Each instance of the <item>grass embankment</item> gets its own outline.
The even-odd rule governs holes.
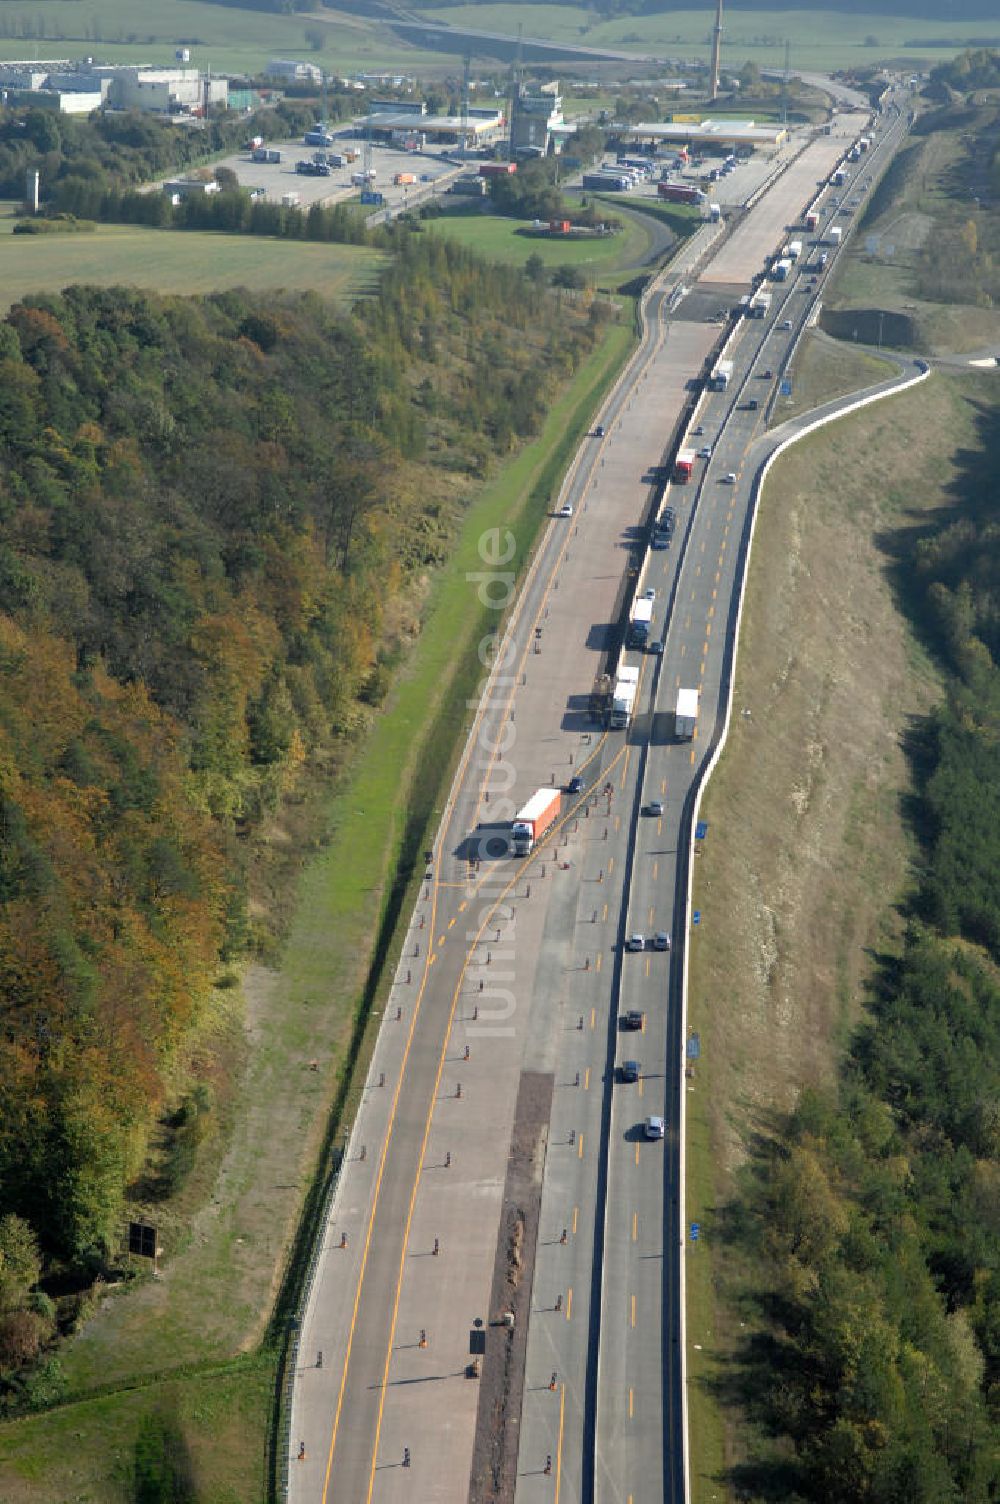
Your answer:
[[[873,955],[896,946],[900,922],[893,904],[906,885],[914,848],[902,816],[909,776],[900,744],[912,717],[923,713],[939,694],[937,675],[895,603],[881,540],[949,503],[949,489],[963,474],[955,457],[981,443],[976,414],[996,397],[989,376],[935,377],[910,393],[881,403],[804,440],[775,466],[765,489],[749,578],[730,741],[703,804],[710,831],[695,872],[694,901],[703,914],[691,954],[690,1026],[701,1034],[702,1054],[689,1093],[688,1215],[702,1223],[703,1239],[688,1257],[693,1496],[697,1502],[726,1498],[726,1469],[747,1447],[735,1412],[717,1403],[729,1377],[727,1359],[752,1324],[751,1303],[740,1298],[756,1278],[725,1242],[723,1212],[756,1135],[767,1134],[804,1085],[832,1079],[846,1035],[859,1016]]]
[[[193,1504],[244,1504],[264,1497],[264,1476],[259,1439],[266,1427],[272,1387],[272,1364],[262,1357],[230,1365],[224,1370],[109,1394],[0,1427],[0,1487],[5,1504],[132,1504],[136,1501],[186,1500]]]
[[[208,233],[164,230],[125,225],[97,225],[92,232],[61,235],[13,235],[13,206],[0,205],[0,313],[29,294],[60,291],[72,283],[103,286],[130,285],[170,294],[199,294],[240,286],[255,290],[314,290],[333,301],[350,302],[373,289],[382,257],[367,248]]]
[[[899,368],[890,361],[877,358],[848,344],[836,341],[816,332],[808,332],[800,343],[789,374],[792,385],[792,396],[778,399],[773,412],[773,426],[836,398],[877,384],[893,376]]]
[[[452,212],[427,222],[433,233],[444,234],[486,258],[522,266],[533,255],[538,256],[548,268],[568,266],[587,272],[593,281],[606,273],[639,267],[653,246],[652,230],[633,214],[625,217],[622,231],[608,236],[580,238],[530,234],[532,222],[509,219],[480,210],[470,212]],[[610,203],[612,213],[626,206]]]
[[[49,1504],[69,1498],[103,1500],[119,1497],[117,1479],[144,1436],[149,1417],[166,1410],[177,1424],[166,1440],[183,1457],[191,1456],[192,1499],[250,1502],[265,1491],[264,1449],[275,1370],[272,1353],[250,1360],[261,1378],[249,1393],[239,1383],[247,1362],[230,1356],[259,1344],[325,1135],[331,1105],[342,1090],[348,1050],[360,1016],[379,990],[365,979],[374,942],[381,948],[388,979],[402,943],[391,936],[391,921],[409,902],[406,882],[393,887],[394,873],[420,849],[461,746],[470,696],[483,673],[474,647],[484,626],[465,573],[482,567],[477,545],[485,529],[502,525],[516,530],[521,568],[573,450],[633,345],[632,320],[623,315],[551,410],[541,433],[482,493],[470,511],[450,563],[434,583],[422,632],[349,776],[330,801],[317,854],[302,874],[298,905],[280,970],[251,967],[247,987],[250,1057],[223,1169],[160,1279],[106,1303],[62,1357],[73,1393],[119,1382],[127,1394],[62,1407],[0,1429],[0,1497]],[[223,1376],[211,1382],[211,1418],[203,1424],[206,1373],[171,1379],[171,1368],[215,1364]],[[379,1020],[374,1015],[359,1052],[363,1068]],[[154,1380],[138,1399],[128,1386]],[[244,1453],[239,1470],[231,1465],[236,1451]],[[348,1094],[344,1120],[354,1108]]]

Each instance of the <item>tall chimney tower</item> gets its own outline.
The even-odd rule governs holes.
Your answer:
[[[710,96],[713,100],[717,98],[719,92],[722,28],[722,16],[723,0],[717,0],[715,25],[713,29],[712,48],[710,70]]]

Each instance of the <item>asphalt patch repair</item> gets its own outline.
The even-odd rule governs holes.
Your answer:
[[[554,1081],[554,1075],[525,1071],[521,1076],[509,1153],[484,1350],[481,1360],[480,1390],[468,1504],[513,1504],[517,1475],[517,1462],[527,1339],[542,1186]]]

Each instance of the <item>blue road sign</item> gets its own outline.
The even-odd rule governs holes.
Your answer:
[[[692,1060],[700,1058],[700,1035],[696,1032],[691,1034],[687,1041],[686,1049],[687,1058]]]
[[[700,1223],[692,1222],[690,1226],[690,1238],[692,1242],[698,1241],[700,1233]]]
[[[701,841],[705,839],[709,828],[708,822],[700,821],[696,823],[695,840]]]
[[[692,921],[693,925],[700,925],[701,915],[700,910],[695,910],[692,917]]]
[[[783,379],[780,384],[779,391],[781,396],[787,397],[792,395],[792,385],[791,381],[787,379]]]

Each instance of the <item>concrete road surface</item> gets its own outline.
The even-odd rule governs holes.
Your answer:
[[[767,193],[748,214],[702,275],[702,283],[746,287],[781,244],[788,228],[800,222],[803,209],[819,191],[819,184],[826,181],[835,164],[862,131],[868,115],[851,113],[835,117],[833,135],[821,135],[796,158]]]
[[[660,460],[688,385],[720,332],[713,328],[666,323],[662,297],[655,295],[648,332],[631,377],[604,414],[607,437],[589,441],[565,491],[575,515],[553,520],[522,598],[503,673],[496,674],[448,804],[431,877],[410,928],[336,1200],[300,1343],[301,1373],[293,1394],[292,1453],[304,1441],[307,1456],[290,1467],[290,1496],[297,1499],[392,1500],[416,1489],[423,1500],[457,1500],[466,1496],[478,1390],[463,1377],[471,1322],[487,1312],[509,1128],[527,1045],[537,1036],[531,1008],[568,1003],[581,951],[562,893],[575,893],[586,844],[577,830],[565,851],[526,863],[492,862],[484,852],[479,872],[470,878],[466,841],[478,824],[507,819],[536,787],[567,779],[603,753],[587,713],[589,691],[611,640],[626,561],[650,490],[642,476]],[[484,578],[469,589],[501,590],[506,539],[484,539]],[[550,1061],[558,1052],[550,1039],[539,1048]],[[411,1468],[399,1466],[406,1446],[411,1448]],[[432,1435],[433,1449],[415,1442]]]
[[[600,417],[607,434],[584,443],[561,494],[573,515],[553,520],[538,548],[497,663],[495,640],[480,644],[487,684],[444,813],[428,877],[412,917],[324,1239],[302,1328],[293,1396],[289,1496],[296,1501],[466,1501],[480,1386],[466,1375],[472,1321],[488,1318],[510,1132],[523,1070],[550,1078],[552,1119],[537,1148],[541,1201],[516,1478],[517,1501],[591,1499],[684,1497],[679,1147],[683,1047],[680,990],[683,896],[676,886],[693,777],[707,753],[730,659],[733,584],[749,505],[745,456],[765,416],[742,401],[767,360],[777,371],[813,300],[796,299],[797,283],[779,289],[771,322],[745,321],[735,341],[732,389],[702,399],[696,416],[717,448],[689,487],[670,489],[680,522],[672,549],[650,553],[641,524],[657,489],[648,468],[662,460],[691,381],[725,328],[669,319],[665,293],[652,293],[643,345]],[[668,639],[663,659],[643,658],[639,715],[630,734],[600,732],[587,714],[591,683],[613,648],[624,579],[656,592],[656,622]],[[533,789],[582,777],[549,838],[526,860],[509,857],[503,828]],[[470,591],[503,605],[513,536],[487,534]],[[614,1066],[626,1050],[617,1015],[627,1005],[644,1009],[647,1030],[635,1039],[642,1080],[613,1086]],[[693,744],[676,743],[669,714],[678,684],[699,686],[704,708]],[[627,929],[673,931],[673,951],[622,955]],[[638,1126],[651,1111],[667,1118],[666,1139],[648,1142]],[[665,804],[661,817],[640,813],[654,796]],[[775,329],[788,302],[792,331]]]

